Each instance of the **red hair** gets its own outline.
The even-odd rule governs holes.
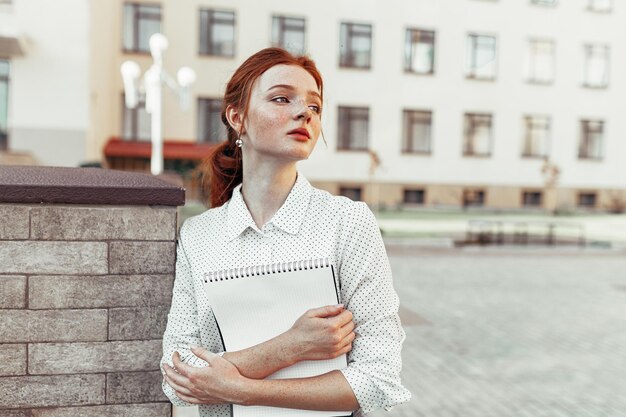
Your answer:
[[[202,179],[201,184],[203,195],[211,207],[219,207],[231,198],[233,189],[242,182],[242,165],[241,150],[235,143],[239,136],[239,132],[235,131],[230,125],[226,117],[226,109],[230,106],[236,107],[243,116],[243,121],[246,120],[252,87],[257,78],[270,68],[277,65],[295,65],[304,69],[314,78],[323,100],[323,83],[322,78],[313,60],[305,56],[295,56],[281,48],[272,47],[264,49],[254,54],[244,61],[234,73],[227,85],[223,100],[221,118],[227,129],[227,140],[218,146],[204,159],[199,168]]]

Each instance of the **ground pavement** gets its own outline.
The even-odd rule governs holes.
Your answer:
[[[612,251],[538,248],[510,249],[434,249],[388,246],[395,284],[402,303],[401,313],[407,336],[403,352],[403,381],[413,394],[412,402],[394,408],[390,413],[376,412],[369,416],[459,417],[626,417],[626,256]]]

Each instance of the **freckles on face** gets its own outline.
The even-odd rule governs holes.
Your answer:
[[[321,130],[321,101],[318,88],[313,77],[300,66],[278,65],[269,69],[256,80],[252,88],[245,127],[246,142],[249,151],[254,150],[264,153],[281,154],[292,159],[306,159],[314,147]],[[309,139],[290,134],[296,129],[305,129]]]

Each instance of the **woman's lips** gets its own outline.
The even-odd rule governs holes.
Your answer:
[[[310,139],[310,136],[309,132],[305,129],[295,129],[287,133],[289,134],[287,135],[291,136],[295,139],[301,141],[306,141]]]

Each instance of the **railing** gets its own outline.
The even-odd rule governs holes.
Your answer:
[[[571,222],[549,221],[509,220],[481,220],[473,219],[468,221],[468,226],[465,244],[478,244],[482,245],[495,244],[501,245],[506,244],[516,244],[520,245],[537,244],[553,245],[562,244],[576,244],[583,247],[586,243],[584,225],[579,223]]]

